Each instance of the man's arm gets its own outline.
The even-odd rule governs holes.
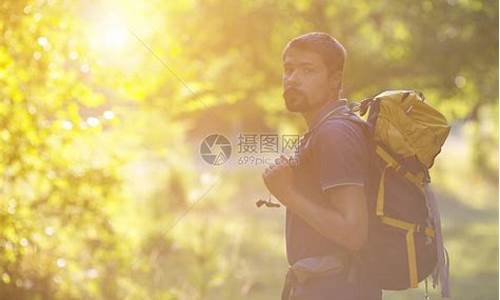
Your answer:
[[[299,216],[314,229],[327,238],[349,249],[357,250],[362,247],[367,237],[368,216],[364,185],[366,183],[368,154],[365,147],[365,143],[362,137],[356,129],[341,122],[331,122],[320,128],[316,139],[317,143],[311,145],[314,171],[319,179],[320,186],[325,196],[323,201],[314,201],[307,199],[296,190],[292,180],[291,171],[284,156],[276,162],[277,166],[273,166],[264,173],[264,180],[268,188],[278,200],[286,206],[295,214]]]
[[[365,242],[367,237],[367,211],[364,190],[363,186],[357,185],[341,185],[329,189],[326,191],[329,201],[322,206],[308,199],[294,189],[290,189],[278,199],[296,214],[325,237],[351,250],[359,250]]]

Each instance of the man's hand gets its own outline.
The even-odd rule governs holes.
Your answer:
[[[266,186],[273,196],[275,196],[282,204],[286,206],[287,196],[293,189],[293,171],[289,164],[288,160],[285,156],[281,155],[281,157],[275,160],[275,164],[271,164],[268,168],[266,168],[262,176]]]

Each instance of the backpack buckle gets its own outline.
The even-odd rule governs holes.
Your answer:
[[[431,180],[429,171],[426,167],[424,170],[424,183],[427,184],[431,183]]]

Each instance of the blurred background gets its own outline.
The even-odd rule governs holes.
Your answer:
[[[425,93],[427,101],[444,113],[452,125],[452,131],[432,170],[433,184],[440,198],[445,239],[451,258],[451,283],[453,299],[498,299],[498,2],[493,0],[313,1],[232,0],[120,1],[2,0],[0,6],[0,299],[107,299],[278,299],[287,267],[284,242],[284,209],[256,209],[255,200],[268,196],[260,177],[264,164],[239,164],[237,146],[239,133],[301,134],[306,129],[300,117],[286,112],[281,95],[281,52],[288,39],[310,31],[326,31],[338,39],[348,50],[344,96],[356,101],[383,90],[413,88]],[[199,156],[202,138],[215,133],[226,135],[233,147],[232,157],[219,167],[208,164]],[[423,283],[420,288],[402,292],[384,292],[384,300],[423,299]],[[431,299],[438,299],[438,291],[432,290]]]

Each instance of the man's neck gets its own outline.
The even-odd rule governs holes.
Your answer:
[[[309,130],[313,126],[323,108],[330,103],[339,99],[339,97],[335,98],[333,98],[330,100],[324,102],[322,106],[318,106],[308,111],[302,113],[302,115],[306,122]]]
[[[322,106],[309,111],[302,113],[303,118],[304,118],[307,125],[309,129],[313,126],[313,122],[316,118],[321,110]]]

